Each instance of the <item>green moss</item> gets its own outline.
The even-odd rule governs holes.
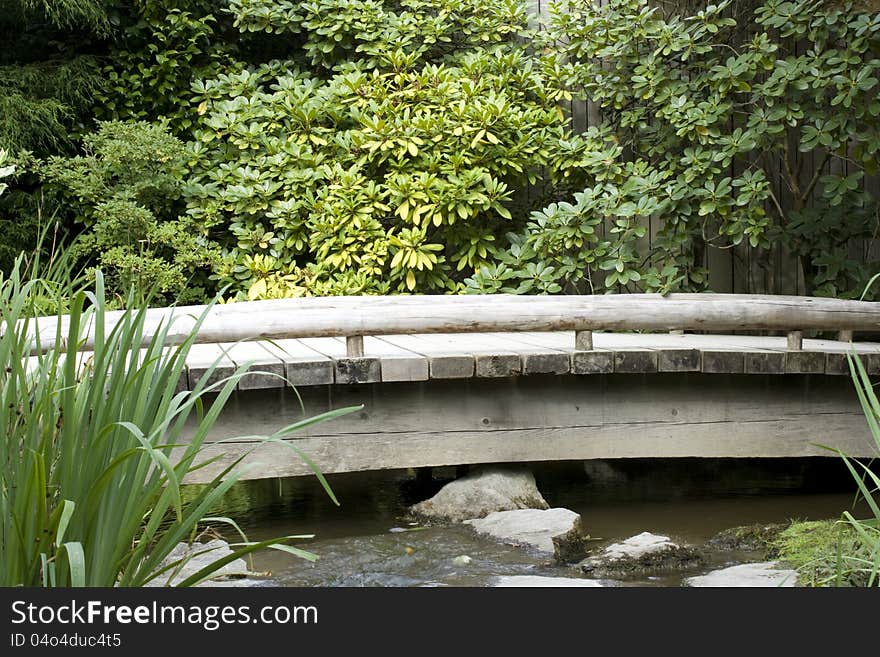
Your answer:
[[[709,546],[715,549],[727,551],[738,550],[759,552],[764,552],[768,558],[776,557],[776,549],[774,544],[781,532],[786,529],[786,524],[773,524],[758,524],[736,527],[720,532],[709,541]]]
[[[867,586],[869,574],[865,570],[866,561],[870,556],[869,551],[853,527],[845,521],[827,520],[823,521],[794,522],[771,542],[782,561],[799,572],[799,584],[806,586]]]

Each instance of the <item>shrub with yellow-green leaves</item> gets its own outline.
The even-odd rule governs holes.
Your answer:
[[[539,196],[543,183],[551,193],[559,173],[559,151],[570,133],[529,47],[531,38],[522,2],[453,2],[328,0],[304,3],[235,0],[230,6],[240,30],[299,35],[306,60],[272,61],[251,69],[195,83],[200,118],[190,150],[192,173],[184,190],[191,218],[227,238],[225,256],[216,278],[241,296],[256,298],[300,295],[462,291],[466,277],[493,260],[498,249],[506,246],[506,234],[521,229],[529,212],[525,194]]]

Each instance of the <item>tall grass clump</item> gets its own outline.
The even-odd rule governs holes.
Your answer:
[[[89,285],[57,265],[49,280],[26,275],[20,258],[7,278],[0,278],[0,533],[0,586],[138,586],[165,581],[183,562],[165,560],[176,545],[193,539],[214,503],[240,479],[240,458],[193,496],[181,496],[181,485],[188,474],[200,467],[200,453],[211,428],[247,366],[215,385],[182,392],[178,384],[185,372],[185,361],[195,334],[180,346],[166,346],[167,324],[150,336],[145,333],[145,305],[114,313],[114,323],[106,325],[103,279],[99,271]],[[236,543],[234,552],[182,581],[179,585],[193,585],[205,579],[226,562],[264,547],[276,547],[310,559],[315,557],[284,543],[284,537],[269,541]],[[300,428],[354,409],[340,409],[284,427],[265,440],[277,440]],[[65,315],[36,320],[35,315],[46,306],[64,309]],[[87,331],[94,335],[94,347],[86,350],[82,347]],[[234,525],[229,518],[210,519]]]
[[[841,554],[838,563],[837,582],[845,577],[851,581],[855,576],[869,586],[880,586],[880,494],[880,476],[866,463],[849,457],[840,450],[836,450],[842,458],[858,487],[858,497],[866,503],[873,517],[865,519],[856,519],[850,511],[843,511],[843,520],[852,528],[857,544],[856,548],[847,554]],[[861,359],[856,354],[848,354],[848,360],[857,395],[869,427],[879,457],[880,455],[880,401],[875,393],[874,386]]]

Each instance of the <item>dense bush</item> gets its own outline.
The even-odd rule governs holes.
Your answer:
[[[531,37],[520,3],[403,2],[397,11],[388,2],[336,0],[302,4],[235,0],[230,6],[241,30],[304,34],[302,45],[307,61],[273,61],[251,69],[198,82],[200,122],[191,145],[193,176],[185,189],[191,217],[226,234],[228,250],[219,278],[254,298],[316,294],[458,291],[464,277],[491,260],[503,234],[520,225],[526,210],[523,192],[551,169],[568,130],[527,47]]]
[[[591,184],[570,203],[556,204],[536,213],[502,267],[485,269],[470,284],[478,290],[512,290],[533,277],[534,265],[553,266],[557,280],[571,289],[614,287],[655,290],[704,289],[708,283],[702,257],[707,245],[725,247],[746,242],[761,255],[778,240],[800,257],[809,294],[857,296],[871,272],[849,257],[847,245],[854,238],[873,238],[878,227],[878,200],[860,189],[865,174],[876,174],[880,139],[880,100],[877,96],[880,47],[880,14],[856,11],[852,3],[768,0],[757,6],[750,22],[738,25],[727,2],[709,6],[691,16],[666,16],[643,0],[612,0],[601,4],[583,0],[566,0],[552,5],[549,28],[543,35],[547,73],[576,98],[591,100],[601,107],[604,123],[587,133],[588,151],[603,155],[584,162]],[[642,219],[650,214],[660,223],[650,251],[636,242],[646,231]],[[607,218],[611,223],[610,235],[599,236],[598,228]],[[597,269],[609,272],[599,282],[589,276]]]
[[[856,297],[878,264],[850,256],[853,243],[874,241],[878,226],[878,198],[864,179],[875,174],[880,140],[880,17],[861,4],[807,0],[737,0],[708,6],[645,0],[558,0],[541,18],[527,17],[522,0],[391,0],[225,1],[139,0],[101,5],[101,12],[79,16],[83,33],[114,32],[101,64],[106,84],[87,89],[98,100],[94,114],[102,120],[144,121],[167,127],[186,147],[185,160],[175,161],[166,205],[110,197],[121,191],[82,190],[68,172],[104,157],[87,153],[78,160],[57,160],[47,178],[61,193],[60,219],[74,199],[79,223],[88,230],[81,252],[111,271],[114,285],[158,277],[166,300],[195,298],[227,285],[234,298],[398,292],[505,292],[528,293],[707,290],[707,253],[712,249],[748,250],[752,267],[771,269],[771,246],[798,257],[808,294]],[[591,128],[574,135],[561,107],[569,100],[592,103]],[[14,189],[2,199],[15,230],[37,233],[20,220],[31,206]],[[20,166],[16,186],[30,188],[39,169]],[[199,262],[185,256],[196,244],[207,249]]]
[[[105,270],[112,291],[124,296],[133,287],[139,300],[153,292],[163,301],[201,301],[206,295],[201,285],[218,259],[219,251],[187,216],[177,217],[176,210],[182,181],[186,174],[184,145],[159,124],[107,122],[84,138],[84,156],[50,158],[44,169],[45,180],[61,194],[64,205],[77,210],[77,218],[86,228],[74,248],[77,253]]]

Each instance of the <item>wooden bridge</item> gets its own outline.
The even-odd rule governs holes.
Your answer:
[[[852,332],[880,329],[880,304],[819,298],[707,294],[644,295],[525,297],[508,295],[310,298],[217,305],[204,314],[181,388],[191,387],[208,375],[210,383],[231,375],[243,363],[250,367],[218,421],[206,456],[222,455],[214,465],[199,471],[197,481],[208,479],[231,460],[250,450],[251,478],[310,474],[309,468],[283,445],[233,440],[238,435],[269,434],[298,419],[343,406],[364,404],[363,410],[316,426],[290,439],[326,473],[473,463],[632,457],[776,457],[833,455],[816,444],[835,446],[854,456],[877,456],[849,375],[846,352],[857,351],[871,372],[880,375],[880,343],[852,341]],[[149,310],[147,335],[162,323],[173,322],[168,340],[179,343],[189,335],[205,307]],[[746,332],[779,332],[777,336],[742,335]],[[811,332],[834,339],[805,338]]]

